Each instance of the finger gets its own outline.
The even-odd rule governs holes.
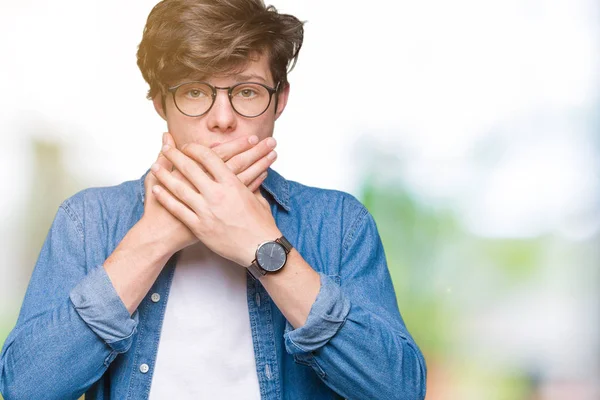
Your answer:
[[[200,166],[207,167],[202,163],[198,164],[199,161],[192,157],[188,156],[190,151],[199,152],[210,152],[217,161],[223,163],[210,149],[195,143],[191,143],[183,146],[186,152],[184,153],[176,148],[168,145],[164,145],[162,153],[173,163],[174,168],[180,171],[183,176],[201,193],[208,193],[215,183]]]
[[[196,143],[190,143],[182,148],[183,153],[176,154],[175,152],[167,153],[167,156],[177,167],[180,162],[183,166],[188,161],[198,166],[193,162],[195,161],[201,165],[213,178],[216,182],[223,183],[228,182],[234,184],[239,181],[220,158],[209,148]],[[190,177],[183,169],[182,171],[189,179]],[[200,187],[201,193],[205,193]]]
[[[174,177],[171,172],[161,167],[157,164],[154,164],[151,171],[155,176],[160,184],[174,197],[196,213],[199,213],[206,209],[206,203],[201,194],[196,191],[182,181]]]
[[[246,185],[251,192],[254,192],[258,190],[268,175],[267,172],[264,172],[261,174],[253,181],[250,184]]]
[[[245,185],[247,185],[252,182],[264,172],[266,172],[271,165],[273,164],[277,157],[277,153],[275,151],[271,151],[270,153],[262,158],[258,161],[253,164],[243,172],[237,174],[238,179]]]
[[[271,137],[269,137],[260,142],[259,144],[248,150],[231,158],[226,164],[231,171],[236,175],[244,171],[273,150],[277,143],[275,139]],[[253,177],[254,179],[258,174]]]
[[[161,205],[171,213],[176,218],[183,223],[193,232],[192,228],[198,223],[198,217],[195,212],[191,210],[177,199],[170,192],[160,185],[154,185],[151,191]]]
[[[194,186],[181,172],[176,169],[174,169],[171,171],[171,175],[175,178],[183,182],[195,191],[197,191],[197,190]]]
[[[253,135],[249,137],[245,136],[226,142],[213,146],[211,145],[210,147],[225,163],[233,157],[241,153],[254,147],[260,141],[256,135]]]

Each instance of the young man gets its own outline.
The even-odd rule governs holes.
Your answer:
[[[87,399],[228,399],[233,398],[256,399],[422,399],[425,394],[425,362],[402,321],[375,222],[365,208],[351,196],[341,192],[312,188],[287,180],[269,168],[274,159],[274,122],[284,111],[290,91],[286,71],[296,61],[303,37],[303,24],[295,18],[265,7],[261,0],[164,0],[151,11],[138,52],[138,65],[150,87],[149,96],[168,127],[158,161],[141,178],[112,187],[87,189],[62,202],[36,264],[17,324],[4,345],[0,360],[0,390],[6,399],[75,399],[85,393]]]

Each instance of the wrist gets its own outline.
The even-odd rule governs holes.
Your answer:
[[[168,260],[173,254],[181,249],[171,243],[168,239],[170,235],[164,230],[157,229],[156,226],[146,219],[142,217],[132,228],[128,234],[134,236],[139,243],[147,249],[149,256],[155,259],[164,259]]]
[[[249,261],[243,263],[243,266],[246,267],[250,266],[255,259],[257,251],[261,244],[267,242],[274,241],[284,235],[276,228],[274,230],[267,232],[261,234],[255,237],[251,241],[251,246],[248,253],[250,255],[245,258]]]

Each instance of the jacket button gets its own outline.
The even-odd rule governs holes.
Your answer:
[[[149,367],[146,363],[140,365],[140,372],[144,374],[145,374],[149,371]]]
[[[152,302],[156,303],[159,302],[161,297],[159,293],[153,293],[151,296],[151,298]]]

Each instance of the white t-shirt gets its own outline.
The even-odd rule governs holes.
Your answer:
[[[153,400],[172,399],[260,399],[260,394],[247,303],[246,269],[215,254],[200,243],[183,250],[177,262],[164,318],[149,398]]]

